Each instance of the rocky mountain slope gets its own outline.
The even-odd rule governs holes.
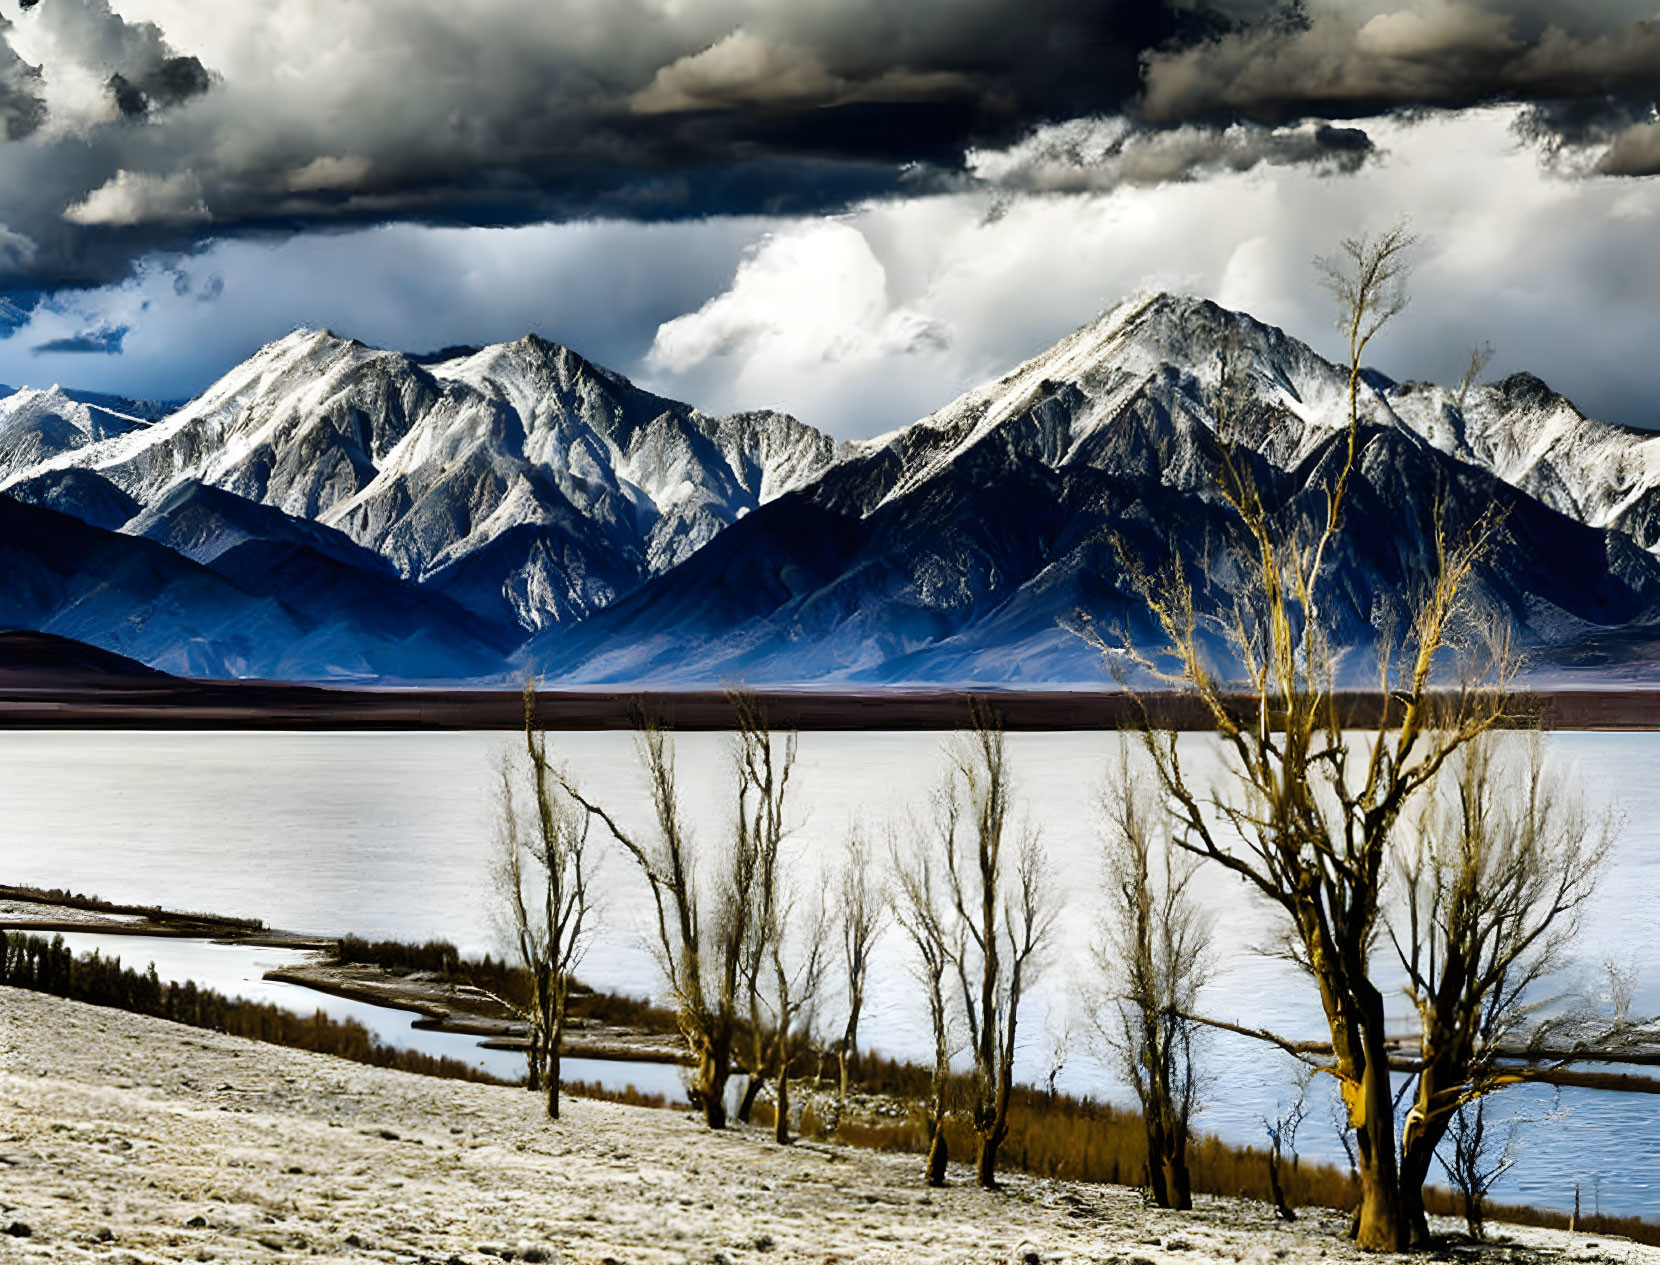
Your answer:
[[[1231,610],[1247,548],[1216,480],[1225,439],[1280,515],[1317,515],[1345,437],[1347,373],[1283,332],[1200,300],[1154,294],[1121,305],[1009,374],[890,436],[842,445],[788,417],[767,412],[716,418],[651,393],[541,338],[417,358],[306,330],[271,344],[178,411],[56,390],[0,398],[0,493],[31,508],[71,515],[97,534],[99,565],[118,565],[112,534],[158,547],[198,585],[229,584],[242,596],[171,602],[150,641],[92,598],[11,601],[13,622],[33,619],[175,671],[248,673],[509,679],[529,669],[566,682],[872,682],[1100,684],[1103,665],[1074,630],[1083,617],[1152,637],[1133,579],[1181,560],[1211,613]],[[1544,666],[1636,669],[1660,636],[1660,437],[1594,422],[1527,375],[1459,392],[1366,374],[1361,450],[1325,613],[1357,673],[1371,673],[1376,641],[1429,581],[1435,523],[1464,531],[1498,507],[1504,526],[1477,578],[1479,618],[1508,623]],[[244,601],[273,603],[320,655],[256,651],[281,623],[225,627],[224,612]],[[1233,347],[1248,385],[1219,436],[1216,408],[1220,352]],[[164,647],[167,635],[198,649],[186,657]]]
[[[196,677],[295,679],[368,678],[453,680],[497,673],[512,641],[441,597],[389,577],[382,580],[298,551],[266,550],[256,559],[235,548],[203,564],[150,539],[101,529],[67,515],[0,496],[0,627],[52,633],[116,652],[167,672]]]
[[[147,660],[175,670],[238,675],[476,677],[506,671],[506,653],[529,629],[582,617],[681,561],[729,523],[822,470],[834,455],[830,439],[780,414],[759,413],[717,418],[647,393],[567,350],[533,337],[432,363],[312,331],[271,344],[177,412],[65,392],[22,390],[0,401],[0,490],[11,500],[73,516],[89,527],[149,539],[309,624],[332,624],[339,635],[309,658],[308,639],[277,651],[282,627],[257,620],[231,638],[221,618],[232,597],[192,598],[155,626],[196,651]],[[109,647],[137,651],[122,617],[83,608],[73,623],[80,636]],[[29,627],[61,629],[68,615],[54,605],[13,601],[5,617]],[[112,566],[120,547],[104,541],[98,556]]]
[[[30,497],[46,498],[34,488],[72,468],[93,472],[141,506],[155,506],[180,480],[193,480],[337,530],[389,560],[401,576],[449,596],[490,622],[532,629],[586,615],[685,558],[738,516],[819,472],[834,455],[829,438],[783,415],[763,413],[718,419],[646,392],[566,349],[532,336],[434,364],[316,331],[300,331],[263,349],[180,410],[154,424],[111,427],[81,443],[58,431],[0,458],[0,491],[20,485]]]
[[[1621,530],[1651,552],[1660,546],[1660,433],[1591,420],[1534,375],[1521,372],[1495,384],[1471,388],[1460,405],[1456,391],[1411,383],[1386,385],[1383,396],[1395,418],[1444,452],[1488,470],[1546,504],[1590,525]]]
[[[1201,301],[1159,295],[1126,303],[1016,370],[900,432],[851,446],[820,479],[737,524],[689,562],[574,628],[547,631],[526,646],[523,661],[570,680],[695,679],[1101,683],[1100,657],[1068,629],[1084,616],[1153,638],[1131,574],[1183,561],[1209,612],[1230,611],[1247,547],[1218,490],[1217,353],[1231,342],[1248,370],[1248,396],[1230,421],[1231,439],[1276,513],[1318,514],[1346,431],[1346,373],[1279,331]],[[1412,393],[1372,375],[1364,398],[1361,458],[1336,556],[1329,619],[1358,676],[1373,672],[1375,632],[1403,615],[1407,598],[1428,584],[1437,515],[1455,532],[1470,528],[1494,505],[1506,512],[1504,530],[1478,576],[1480,607],[1515,628],[1524,644],[1582,661],[1609,657],[1611,643],[1660,619],[1660,565],[1627,534],[1576,520],[1525,493],[1492,470],[1444,452],[1393,411],[1393,400]]]

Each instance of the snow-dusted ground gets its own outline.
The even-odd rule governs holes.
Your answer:
[[[686,1114],[572,1100],[557,1125],[539,1119],[534,1098],[522,1091],[447,1082],[366,1067],[13,990],[0,989],[0,1229],[28,1227],[30,1234],[0,1233],[0,1260],[142,1262],[321,1259],[483,1263],[505,1257],[583,1262],[892,1262],[1113,1261],[1120,1265],[1355,1258],[1334,1218],[1309,1217],[1285,1229],[1260,1205],[1209,1199],[1191,1216],[1146,1209],[1135,1191],[1012,1176],[1003,1192],[981,1192],[956,1171],[950,1189],[930,1192],[919,1181],[918,1160],[806,1143],[782,1150],[756,1130],[711,1134]],[[1503,1259],[1660,1262],[1660,1251],[1552,1232],[1515,1230],[1516,1246],[1497,1253]]]

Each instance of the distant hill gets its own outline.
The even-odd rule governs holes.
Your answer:
[[[43,685],[75,679],[112,683],[127,681],[159,683],[173,678],[136,660],[72,639],[47,633],[16,629],[0,631],[0,677],[15,685],[23,678],[38,679]]]

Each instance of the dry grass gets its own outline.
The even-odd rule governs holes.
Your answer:
[[[1006,1168],[1048,1177],[1131,1186],[1145,1184],[1146,1138],[1139,1112],[1031,1089],[1016,1089],[1009,1134],[999,1154]],[[1232,1144],[1210,1134],[1200,1134],[1190,1143],[1189,1158],[1194,1192],[1270,1201],[1266,1151]],[[1351,1172],[1327,1163],[1302,1161],[1281,1170],[1286,1196],[1292,1207],[1318,1207],[1350,1212],[1358,1205],[1358,1183]],[[883,1122],[844,1120],[833,1136],[836,1142],[868,1149],[924,1155],[928,1147],[927,1113],[918,1105],[902,1120]],[[1635,1217],[1581,1216],[1575,1228],[1582,1233],[1614,1235],[1660,1247],[1660,1225]],[[1521,1206],[1489,1204],[1488,1221],[1565,1230],[1571,1225],[1567,1214]],[[927,1084],[924,1070],[866,1056],[862,1064],[877,1082],[891,1086]],[[976,1136],[962,1115],[953,1115],[946,1127],[951,1159],[966,1162],[975,1155]],[[1433,1185],[1424,1191],[1430,1214],[1462,1218],[1464,1209],[1458,1193]],[[802,1117],[801,1132],[807,1136],[824,1136],[818,1119],[809,1107]],[[771,1123],[771,1106],[757,1103],[756,1122]]]
[[[1043,1176],[1090,1182],[1137,1186],[1144,1183],[1146,1160],[1145,1134],[1141,1114],[1102,1103],[1017,1088],[1010,1117],[1010,1133],[1000,1149],[1000,1160],[1008,1168]],[[1266,1153],[1255,1148],[1234,1146],[1206,1133],[1193,1138],[1188,1155],[1195,1192],[1269,1200]],[[1302,1162],[1288,1172],[1287,1196],[1295,1204],[1349,1209],[1354,1206],[1359,1192],[1352,1175],[1331,1165]],[[903,1120],[886,1124],[845,1120],[834,1136],[838,1142],[880,1150],[925,1153],[928,1141],[927,1116],[919,1106]],[[952,1159],[965,1161],[975,1155],[976,1140],[971,1126],[958,1114],[947,1120],[947,1141]]]
[[[683,1099],[671,1102],[665,1095],[640,1091],[630,1084],[619,1090],[611,1089],[594,1082],[561,1080],[561,1090],[562,1094],[601,1101],[633,1106],[689,1112],[692,1106]]]

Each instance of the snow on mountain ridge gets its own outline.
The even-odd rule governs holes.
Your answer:
[[[471,558],[459,597],[488,618],[534,626],[581,616],[683,558],[767,496],[803,482],[829,462],[834,447],[827,437],[785,416],[767,413],[720,420],[641,390],[626,379],[536,335],[429,364],[318,330],[298,330],[266,346],[173,415],[155,424],[88,443],[39,445],[0,466],[0,489],[71,467],[94,471],[143,505],[155,504],[183,481],[196,480],[339,530],[392,561],[406,577],[444,588]],[[534,582],[513,574],[526,566],[547,572]]]
[[[1220,350],[1232,339],[1242,357],[1257,418],[1245,440],[1280,468],[1294,468],[1348,420],[1348,370],[1275,327],[1200,299],[1156,292],[1128,299],[994,382],[975,388],[916,424],[844,447],[842,459],[889,467],[881,495],[863,505],[864,513],[914,492],[988,442],[1023,444],[1052,468],[1118,455],[1110,435],[1139,409],[1154,408],[1214,431]],[[1370,369],[1361,378],[1361,420],[1390,427],[1496,476],[1589,526],[1622,530],[1651,552],[1660,553],[1660,434],[1592,420],[1531,374],[1469,389],[1460,408],[1457,390],[1395,381]],[[1178,465],[1192,454],[1191,449],[1170,455]]]
[[[886,675],[889,661],[952,662],[951,637],[997,660],[1015,646],[1047,646],[1031,672],[1070,653],[1053,639],[1055,593],[1098,593],[1113,561],[1086,543],[1100,522],[1159,523],[1151,542],[1224,523],[1215,476],[1219,351],[1235,346],[1249,377],[1248,403],[1228,417],[1229,438],[1251,449],[1282,495],[1309,476],[1305,466],[1347,422],[1348,372],[1282,331],[1200,299],[1145,293],[1118,305],[996,381],[976,388],[917,423],[876,439],[841,445],[789,417],[768,411],[719,417],[659,396],[537,335],[437,359],[381,350],[319,330],[299,330],[265,347],[176,413],[156,422],[103,410],[81,428],[71,393],[38,410],[52,432],[16,430],[35,446],[6,449],[6,419],[50,393],[0,400],[0,489],[112,529],[146,515],[135,530],[215,566],[223,556],[249,569],[273,542],[243,532],[235,507],[204,515],[194,482],[338,532],[392,565],[391,586],[413,582],[493,625],[536,631],[578,623],[657,578],[686,577],[676,600],[720,606],[708,588],[759,585],[801,618],[774,624],[781,660]],[[1391,381],[1369,370],[1362,378],[1362,417],[1370,423],[1365,471],[1387,547],[1409,553],[1419,527],[1388,515],[1404,504],[1403,479],[1459,479],[1475,465],[1594,527],[1615,526],[1660,553],[1660,438],[1590,421],[1536,379],[1520,376],[1466,393]],[[1644,610],[1649,561],[1619,538],[1568,570],[1638,576],[1619,609]],[[744,551],[716,551],[773,571],[680,570],[693,554],[760,510]],[[1560,620],[1550,597],[1525,619],[1534,631],[1602,628],[1593,598],[1576,592]],[[735,674],[770,642],[730,629],[719,634]],[[1495,590],[1523,604],[1556,582],[1518,571]],[[1372,561],[1357,584],[1394,576],[1406,563]],[[633,612],[630,636],[675,638],[674,627],[640,624]],[[651,656],[697,658],[690,640],[680,650],[656,641]],[[634,662],[646,642],[594,651]],[[771,551],[765,535],[800,534],[798,545]],[[372,606],[361,577],[348,576],[355,600]],[[313,602],[327,577],[311,571]]]
[[[1348,373],[1277,329],[1200,299],[1155,292],[1132,297],[992,383],[974,389],[912,426],[844,447],[842,460],[887,468],[882,495],[863,504],[866,513],[913,493],[987,445],[1007,444],[1057,470],[1075,462],[1093,464],[1121,457],[1122,431],[1138,409],[1152,408],[1183,418],[1192,434],[1216,429],[1213,397],[1220,371],[1218,353],[1229,340],[1235,340],[1261,411],[1273,421],[1268,433],[1254,437],[1254,445],[1281,467],[1295,466],[1347,419]],[[1362,416],[1388,425],[1399,424],[1386,400],[1369,380],[1363,385]],[[1198,454],[1194,442],[1169,455],[1172,476],[1193,475]]]
[[[1404,423],[1444,452],[1490,469],[1507,482],[1589,525],[1622,530],[1651,552],[1660,553],[1660,434],[1589,419],[1564,397],[1530,374],[1515,374],[1501,382],[1471,388],[1460,409],[1456,393],[1440,387],[1403,384],[1390,393],[1390,404]]]
[[[1122,305],[1023,365],[903,430],[850,446],[817,479],[722,532],[705,550],[582,622],[541,632],[519,651],[519,661],[563,681],[703,685],[728,679],[775,682],[1100,683],[1097,652],[1067,631],[1082,610],[1135,636],[1159,637],[1136,592],[1137,565],[1158,569],[1179,557],[1205,612],[1228,612],[1251,550],[1220,490],[1220,426],[1273,514],[1317,513],[1344,447],[1350,373],[1279,330],[1203,301],[1155,294]],[[1435,567],[1435,531],[1464,532],[1499,505],[1507,526],[1470,583],[1475,602],[1511,621],[1519,643],[1566,664],[1623,664],[1660,625],[1660,565],[1625,536],[1571,521],[1474,462],[1452,456],[1396,414],[1414,407],[1415,390],[1368,370],[1360,381],[1361,446],[1342,533],[1331,550],[1330,636],[1365,684],[1375,668],[1379,602],[1420,590]],[[1246,390],[1222,419],[1215,406],[1222,351],[1232,348],[1247,376]]]

